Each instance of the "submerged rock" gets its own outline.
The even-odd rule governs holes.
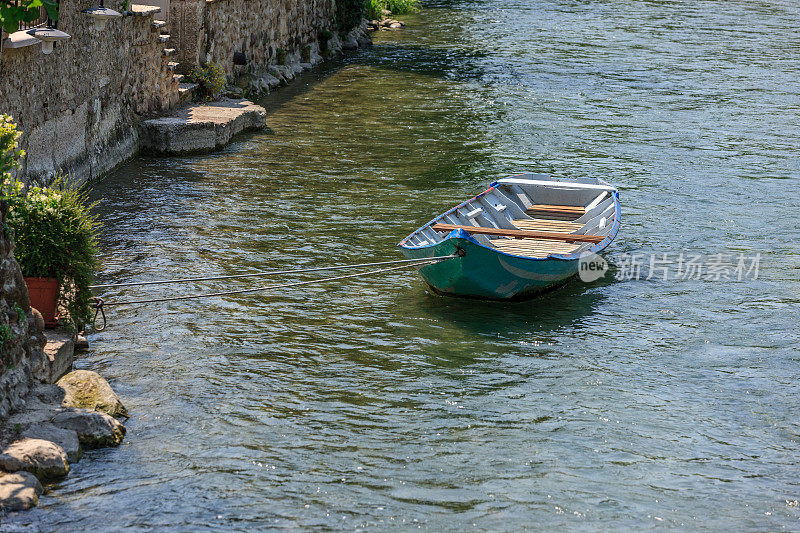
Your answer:
[[[68,461],[75,462],[79,460],[82,454],[82,449],[76,431],[57,427],[49,423],[40,423],[30,427],[22,433],[23,437],[47,440],[57,444],[63,449],[67,456]]]
[[[95,372],[84,370],[75,370],[63,376],[56,384],[66,392],[62,403],[63,407],[71,407],[94,410],[108,414],[115,417],[129,417],[127,411],[106,380]]]
[[[77,335],[75,342],[75,349],[83,351],[88,350],[90,346],[89,345],[88,341],[85,337],[81,335]]]
[[[60,446],[47,440],[32,438],[25,438],[7,447],[0,456],[0,467],[7,471],[16,471],[23,470],[31,473],[41,479],[50,479],[64,476],[70,471],[66,453]]]
[[[23,471],[14,473],[4,474],[0,473],[0,508],[5,511],[17,511],[29,509],[38,504],[38,495],[42,493],[43,489],[38,479],[32,474]]]
[[[114,418],[104,413],[77,409],[71,409],[56,414],[51,422],[58,427],[75,431],[81,444],[88,448],[96,448],[110,446],[118,446],[122,441],[126,432],[125,427]]]

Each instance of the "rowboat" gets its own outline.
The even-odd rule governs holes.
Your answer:
[[[494,181],[485,191],[438,216],[402,240],[397,246],[408,259],[422,259],[458,255],[458,257],[419,267],[418,271],[430,288],[437,294],[501,300],[512,300],[528,298],[561,285],[577,274],[581,263],[588,257],[594,257],[611,243],[618,231],[621,217],[618,190],[605,181],[597,178],[563,179],[537,174],[521,174]]]

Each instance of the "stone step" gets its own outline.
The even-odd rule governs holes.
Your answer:
[[[165,43],[170,40],[170,35],[168,34],[163,34],[159,35],[159,40],[161,43]]]
[[[154,20],[151,24],[151,29],[154,31],[160,30],[166,26],[166,21],[160,20]]]
[[[172,48],[165,48],[164,50],[163,48],[162,55],[165,57],[169,57],[175,54],[176,53],[176,49]]]
[[[130,13],[134,16],[151,16],[161,11],[160,7],[148,5],[136,5],[132,4],[130,7]]]
[[[179,65],[179,64],[180,63],[171,61],[167,63],[167,68],[170,72],[174,72]]]
[[[181,74],[173,74],[172,79],[176,82],[180,84],[184,78],[185,76]]]
[[[187,83],[181,82],[178,89],[180,101],[184,101],[190,99],[195,92],[198,88],[198,83]]]

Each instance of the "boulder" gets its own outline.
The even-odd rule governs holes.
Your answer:
[[[30,509],[38,504],[38,496],[43,490],[42,486],[36,477],[32,474],[25,471],[7,474],[0,473],[0,507],[4,511],[10,512]]]
[[[34,318],[37,330],[40,332],[44,331],[45,325],[43,317],[41,313],[35,308],[31,308],[32,315]]]
[[[75,431],[81,444],[88,448],[95,448],[120,445],[126,432],[125,427],[114,418],[104,413],[77,409],[69,409],[54,415],[52,422],[54,426]]]
[[[127,411],[106,380],[95,372],[84,370],[75,370],[63,376],[56,384],[66,392],[62,405],[66,407],[70,407],[93,410],[105,413],[115,417],[129,417]]]
[[[75,462],[79,460],[82,454],[82,449],[76,431],[57,427],[49,423],[42,423],[31,426],[22,433],[22,437],[42,439],[55,443],[63,449],[67,456],[68,462]]]
[[[47,440],[32,438],[25,438],[7,447],[0,456],[0,466],[7,471],[14,471],[23,470],[31,473],[41,479],[48,479],[66,476],[69,471],[66,453],[60,446]]]
[[[342,46],[343,50],[355,50],[359,47],[357,39],[352,35],[348,35],[345,39]]]
[[[82,335],[77,335],[76,337],[74,346],[76,350],[86,351],[90,347],[87,339]]]

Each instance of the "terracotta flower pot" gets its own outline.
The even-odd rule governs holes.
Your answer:
[[[27,285],[31,304],[32,307],[36,309],[42,314],[46,327],[54,327],[56,324],[56,310],[59,287],[59,282],[53,278],[25,277],[25,281]]]

